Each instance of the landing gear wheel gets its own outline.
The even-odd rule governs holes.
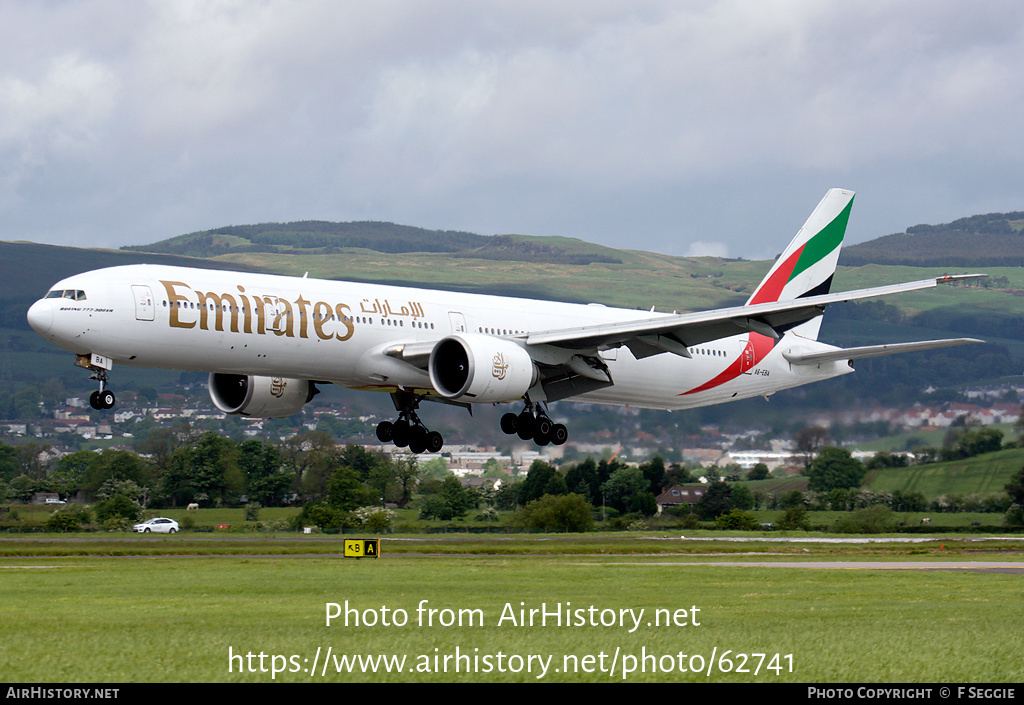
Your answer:
[[[558,445],[563,445],[567,440],[568,435],[567,428],[564,424],[555,424],[552,428],[550,437],[553,444]]]
[[[90,405],[97,410],[103,410],[112,408],[114,405],[116,400],[114,394],[108,390],[93,392],[90,396]]]
[[[436,431],[430,431],[426,437],[426,450],[432,453],[438,453],[443,446],[444,441],[442,435]]]
[[[519,437],[523,440],[528,440],[533,439],[536,421],[532,413],[528,410],[525,410],[516,417],[516,431]]]
[[[397,447],[405,447],[409,445],[411,436],[409,424],[407,420],[401,418],[393,424],[392,440]]]
[[[410,430],[409,448],[413,453],[418,454],[423,453],[427,447],[427,431],[423,426],[417,425]]]
[[[116,399],[114,394],[108,390],[99,393],[100,402],[103,409],[111,409],[115,404]]]
[[[552,421],[545,416],[537,416],[534,434],[535,439],[539,441],[543,438],[548,438],[550,435],[554,425]]]
[[[517,420],[518,416],[514,413],[508,412],[501,417],[500,424],[501,429],[505,434],[510,435],[516,434],[517,430]]]
[[[387,443],[392,441],[394,432],[394,424],[389,421],[383,421],[378,424],[376,428],[376,435],[379,441],[383,443]]]

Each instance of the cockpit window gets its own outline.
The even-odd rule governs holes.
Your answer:
[[[78,301],[86,300],[86,293],[82,290],[52,290],[46,294],[46,298],[63,298]]]

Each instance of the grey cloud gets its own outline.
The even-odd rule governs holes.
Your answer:
[[[4,4],[0,16],[0,238],[119,246],[231,223],[317,218],[390,220],[429,227],[577,236],[611,245],[675,253],[712,251],[752,257],[773,257],[828,187],[841,186],[859,191],[850,238],[865,239],[907,227],[989,210],[1021,209],[1021,142],[1017,137],[1022,91],[1024,9],[1010,3],[965,6],[951,1],[892,3],[750,2],[454,2],[137,2],[90,0],[74,3]]]

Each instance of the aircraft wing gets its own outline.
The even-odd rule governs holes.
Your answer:
[[[665,352],[690,357],[688,347],[748,332],[755,332],[778,339],[786,330],[822,314],[826,306],[830,304],[934,287],[939,284],[985,276],[980,274],[945,275],[918,281],[787,300],[645,319],[532,333],[526,336],[526,346],[548,345],[582,351],[606,349],[626,344],[638,359]]]

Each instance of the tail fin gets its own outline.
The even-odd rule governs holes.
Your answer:
[[[748,300],[747,305],[788,300],[828,293],[837,264],[855,193],[851,191],[835,188],[829,190]],[[819,316],[794,328],[793,333],[816,340],[822,317]]]

